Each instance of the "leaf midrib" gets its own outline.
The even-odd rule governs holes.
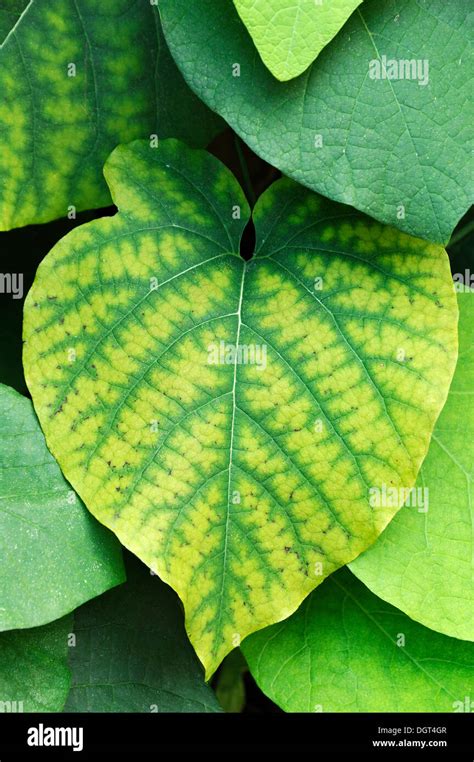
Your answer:
[[[242,324],[242,309],[245,279],[247,268],[246,262],[242,260],[243,265],[238,306],[237,311],[237,326],[235,348],[235,356],[232,391],[232,415],[230,436],[229,459],[227,493],[226,515],[224,529],[224,543],[222,567],[222,582],[218,597],[218,605],[219,611],[217,623],[217,630],[220,631],[223,608],[223,599],[225,588],[227,565],[228,541],[230,517],[230,502],[232,471],[233,450],[235,427],[235,418],[237,405],[236,400],[238,356],[238,350],[240,342],[240,336]],[[214,639],[214,656],[217,652],[217,643]]]

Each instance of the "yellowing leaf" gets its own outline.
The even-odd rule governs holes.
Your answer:
[[[429,451],[420,471],[416,486],[402,509],[374,546],[351,564],[351,570],[376,594],[426,626],[453,637],[474,640],[474,605],[473,566],[474,538],[472,530],[474,519],[473,484],[474,474],[474,408],[472,404],[474,371],[474,292],[467,289],[458,295],[460,346],[459,358],[447,403],[436,425]]]
[[[247,27],[264,62],[274,76],[283,81],[291,79],[302,73],[314,60],[335,35],[362,0],[274,0],[233,0],[238,12]]]
[[[373,485],[412,486],[449,387],[457,356],[457,305],[445,250],[384,226],[282,179],[260,198],[255,213],[257,249],[249,263],[239,255],[239,241],[249,213],[245,200],[233,176],[212,156],[166,140],[157,150],[139,142],[115,150],[104,170],[120,214],[75,229],[43,260],[25,306],[25,363],[27,381],[48,443],[64,472],[93,514],[178,592],[184,604],[188,634],[209,675],[245,635],[290,615],[323,578],[361,553],[374,541],[403,502],[372,509],[368,494]]]
[[[161,29],[157,8],[147,0],[61,0],[53,2],[46,0],[4,0],[0,9],[0,154],[0,231],[68,216],[72,220],[77,212],[110,204],[110,197],[102,172],[104,161],[115,145],[137,138],[178,136],[192,145],[205,146],[222,127],[222,121],[209,111],[188,88],[169,54]]]

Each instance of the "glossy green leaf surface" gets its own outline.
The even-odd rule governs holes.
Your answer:
[[[474,120],[474,107],[471,95],[473,15],[465,0],[423,0],[366,0],[354,13],[336,37],[302,76],[285,84],[277,81],[263,64],[241,19],[227,0],[204,0],[198,4],[183,0],[160,0],[160,11],[165,35],[173,55],[191,88],[214,110],[222,116],[256,153],[285,174],[328,197],[353,206],[383,222],[415,235],[433,241],[446,243],[455,224],[472,203],[474,170],[470,126]]]
[[[437,423],[428,454],[422,466],[415,489],[402,509],[374,545],[351,564],[351,569],[374,593],[403,611],[412,618],[433,629],[454,637],[474,640],[473,528],[474,520],[473,487],[474,473],[474,408],[472,404],[474,372],[474,291],[458,294],[460,312],[459,335],[459,359],[447,402]]]
[[[0,30],[7,33],[0,57],[0,230],[47,221],[84,210],[110,204],[110,196],[101,171],[105,160],[116,144],[154,135],[164,138],[171,135],[184,139],[192,145],[206,145],[221,126],[221,122],[190,92],[169,55],[162,34],[156,7],[142,0],[64,0],[52,3],[47,0],[32,0],[19,20],[13,11],[0,14]],[[13,24],[7,32],[8,19]],[[7,4],[9,9],[19,3]]]
[[[8,387],[0,385],[0,421],[2,433],[0,440],[0,569],[2,581],[0,588],[0,630],[35,627],[63,616],[85,601],[122,582],[124,577],[120,546],[113,535],[92,518],[62,475],[59,467],[47,448],[42,432],[30,401]]]
[[[203,670],[186,637],[181,606],[175,593],[131,556],[127,561],[127,583],[86,604],[74,614],[75,647],[70,649],[70,664],[72,675],[72,686],[65,709],[70,712],[219,712],[221,709],[211,688],[205,684]]]
[[[262,690],[286,712],[470,712],[474,671],[474,645],[436,633],[413,621],[399,611],[375,596],[344,568],[331,577],[305,601],[296,614],[286,621],[257,633],[243,642],[242,648],[252,673]]]
[[[373,485],[413,486],[436,419],[446,399],[457,356],[457,305],[446,252],[440,247],[410,237],[324,199],[285,179],[276,183],[259,199],[254,215],[258,241],[254,258],[245,263],[238,246],[249,212],[241,190],[228,170],[210,155],[171,140],[154,149],[142,141],[115,150],[104,169],[120,214],[74,229],[42,262],[25,306],[25,374],[48,444],[66,475],[94,515],[178,593],[184,604],[188,634],[209,675],[246,634],[290,615],[323,578],[371,545],[401,505],[371,509],[368,493]]]

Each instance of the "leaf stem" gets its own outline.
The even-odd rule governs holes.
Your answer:
[[[256,202],[256,198],[250,175],[247,162],[245,158],[240,139],[238,135],[234,133],[234,142],[239,162],[243,177],[244,185],[244,190],[251,207],[253,208]]]

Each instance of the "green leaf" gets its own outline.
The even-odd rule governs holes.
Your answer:
[[[204,0],[198,4],[183,0],[159,0],[164,31],[173,56],[191,87],[211,108],[220,114],[258,155],[299,182],[335,200],[350,204],[379,220],[426,239],[446,243],[455,224],[471,203],[474,173],[470,125],[474,120],[469,74],[472,69],[469,44],[473,25],[469,5],[463,0],[424,0],[366,0],[304,75],[287,84],[278,83],[262,63],[245,28],[228,0]],[[385,54],[387,61],[420,60],[421,79],[374,79],[376,62]],[[423,72],[428,73],[429,82],[423,86]]]
[[[22,14],[27,8],[29,4],[29,0],[0,0],[0,47],[3,45],[9,33],[12,33]]]
[[[0,109],[0,230],[47,221],[83,210],[110,204],[110,196],[102,174],[103,163],[112,149],[121,142],[152,135],[180,137],[193,145],[206,145],[223,124],[189,91],[166,49],[156,8],[144,0],[102,0],[99,7],[96,0],[65,0],[55,3],[32,0],[19,21],[13,25],[0,52],[0,88],[3,94]],[[5,16],[1,14],[0,29],[5,31]]]
[[[0,630],[34,627],[59,618],[90,598],[123,581],[124,575],[120,547],[113,535],[94,521],[63,477],[57,464],[48,450],[31,402],[10,388],[0,385],[0,417],[2,432],[0,443],[0,567],[2,582],[0,597]]]
[[[222,710],[213,692],[204,682],[202,669],[186,637],[180,603],[172,590],[155,577],[135,559],[129,558],[127,562],[127,583],[83,606],[75,614],[75,647],[70,649],[70,665],[72,673],[72,686],[65,709],[70,712],[218,712]]]
[[[472,527],[474,523],[473,489],[474,471],[474,409],[472,404],[474,369],[474,291],[458,294],[460,313],[460,350],[458,363],[447,403],[435,428],[428,455],[422,466],[416,486],[407,503],[372,548],[351,564],[352,571],[376,594],[424,625],[450,636],[474,640],[473,542]]]
[[[73,622],[72,616],[68,616],[50,624],[30,629],[0,633],[0,713],[15,712],[58,712],[62,710],[66,700],[70,686],[70,674],[67,663],[68,655],[68,636],[71,631]]]
[[[233,0],[238,12],[249,31],[264,63],[276,78],[282,81],[291,79],[301,74],[314,60],[336,34],[362,0],[332,0],[328,3],[321,0],[297,0],[296,4],[284,0]]]
[[[241,645],[251,672],[261,689],[286,712],[470,712],[474,669],[474,648],[472,644],[438,634],[418,624],[371,593],[344,568],[323,583],[289,620],[254,634]]]
[[[258,239],[256,257],[247,263],[239,256],[239,241],[249,210],[235,178],[214,157],[171,140],[154,149],[142,141],[115,150],[104,169],[120,214],[79,227],[59,242],[41,264],[25,305],[25,374],[48,444],[89,509],[128,547],[177,591],[185,606],[189,636],[210,676],[226,654],[248,633],[290,615],[322,579],[373,543],[397,509],[371,510],[368,491],[373,483],[413,486],[436,419],[446,399],[457,355],[457,306],[446,253],[440,247],[417,240],[328,201],[285,179],[276,183],[260,198],[254,216]]]

